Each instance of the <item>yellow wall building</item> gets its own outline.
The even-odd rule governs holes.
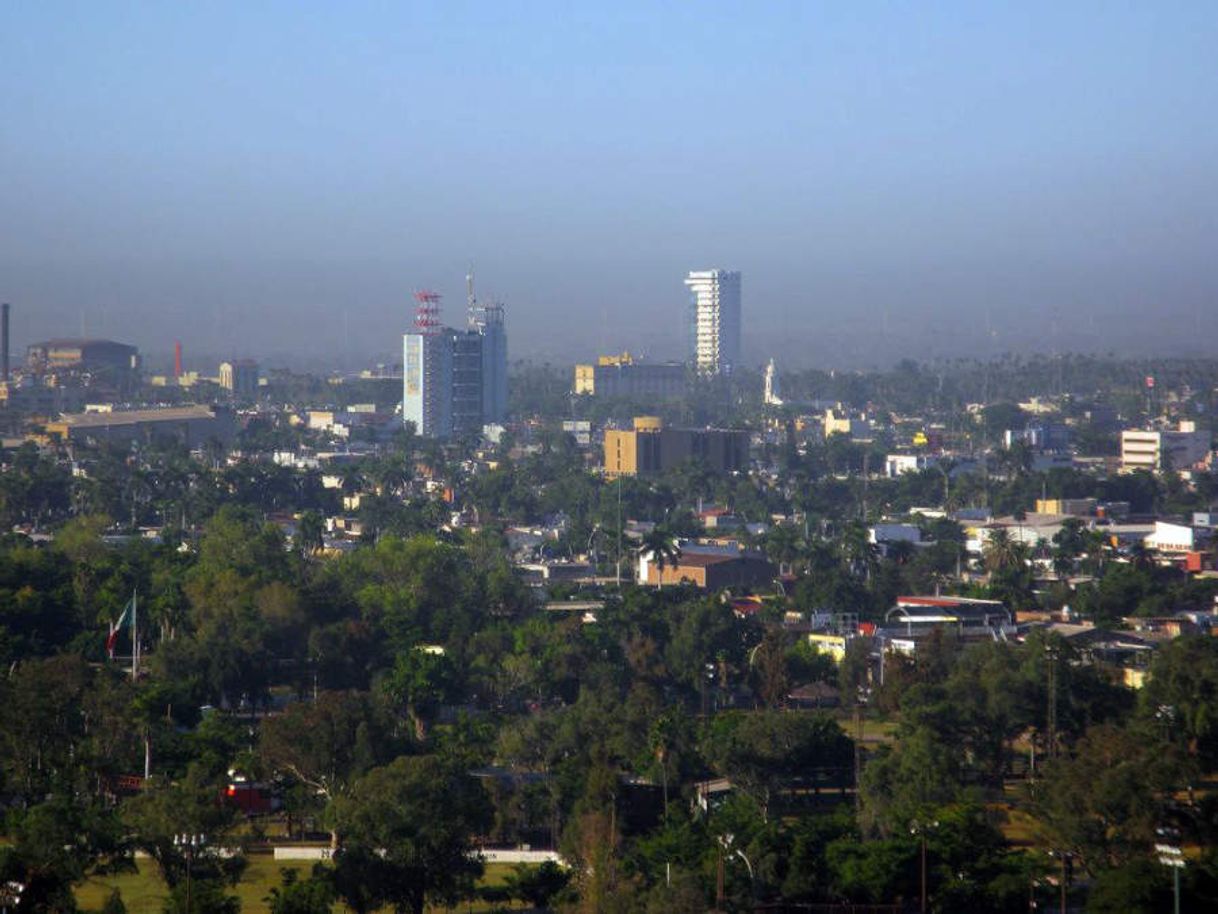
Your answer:
[[[576,364],[575,369],[573,394],[606,397],[628,397],[670,399],[683,396],[686,391],[687,372],[683,364],[674,362],[652,363],[637,361],[628,351],[618,355],[600,356],[596,364]]]
[[[713,429],[683,429],[667,428],[658,416],[635,417],[632,430],[606,430],[604,434],[604,465],[607,476],[648,475],[664,472],[690,460],[703,461],[713,472],[730,472],[746,468],[748,457],[749,432],[741,430]]]

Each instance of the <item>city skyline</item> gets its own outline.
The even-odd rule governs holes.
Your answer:
[[[681,356],[682,275],[701,264],[726,263],[750,277],[745,364],[876,366],[907,358],[995,355],[1011,350],[1186,354],[1213,350],[1218,271],[1208,250],[1215,208],[1218,126],[1213,123],[1218,7],[1178,1],[1145,7],[1034,3],[1012,8],[710,4],[679,10],[629,2],[598,10],[497,9],[480,4],[168,7],[51,3],[0,10],[0,50],[7,63],[0,162],[8,179],[0,189],[0,300],[14,303],[14,344],[81,332],[131,341],[151,355],[181,339],[191,354],[254,356],[273,364],[334,359],[350,367],[393,356],[413,288],[433,282],[452,301],[470,261],[513,309],[518,357],[578,359],[627,348],[661,359]]]

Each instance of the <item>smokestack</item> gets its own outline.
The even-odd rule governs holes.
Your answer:
[[[0,360],[0,368],[2,368],[3,380],[6,382],[10,380],[10,338],[9,334],[10,304],[4,303],[0,308],[0,347],[2,347],[2,360]]]
[[[175,340],[174,349],[174,357],[173,376],[175,380],[180,379],[183,373],[182,362],[182,345],[180,340]]]

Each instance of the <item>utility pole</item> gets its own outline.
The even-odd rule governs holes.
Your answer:
[[[621,575],[622,559],[623,537],[624,532],[622,525],[622,488],[623,478],[619,468],[619,475],[617,481],[617,551],[616,574],[616,585],[619,591],[621,590]]]
[[[1047,737],[1048,741],[1047,754],[1050,759],[1056,758],[1057,734],[1057,663],[1059,652],[1055,645],[1050,644],[1046,646],[1047,671],[1048,675]]]
[[[863,456],[863,481],[862,488],[861,519],[865,524],[867,519],[867,503],[869,483],[869,464],[870,450],[865,450]]]
[[[133,591],[132,602],[132,615],[131,626],[132,648],[132,681],[134,685],[138,680],[139,654],[138,619],[138,591]]]
[[[716,883],[716,911],[721,912],[725,911],[725,854],[723,846],[721,844],[717,862]]]
[[[861,814],[861,744],[863,737],[863,728],[861,710],[861,704],[863,700],[862,687],[860,687],[854,707],[854,726],[855,730],[854,747],[854,782],[856,815]]]

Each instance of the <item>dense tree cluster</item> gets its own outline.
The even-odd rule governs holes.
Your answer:
[[[787,613],[829,611],[880,622],[901,593],[965,592],[1024,609],[1069,606],[1099,622],[1212,606],[1218,583],[1189,577],[1070,521],[1052,541],[1029,545],[999,531],[972,562],[958,522],[914,513],[925,544],[873,544],[867,524],[888,513],[981,505],[1015,514],[1043,495],[1127,501],[1137,510],[1208,507],[1213,477],[1140,474],[1103,478],[1065,469],[1035,474],[1018,448],[997,452],[975,474],[933,469],[891,480],[865,476],[888,442],[766,446],[760,471],[719,476],[692,462],[652,480],[602,478],[552,417],[613,406],[571,403],[544,368],[525,375],[518,397],[550,414],[476,463],[470,441],[441,447],[403,432],[376,454],[345,463],[327,487],[320,474],[250,457],[302,433],[257,417],[243,431],[241,460],[212,444],[193,455],[158,444],[78,450],[70,463],[27,446],[2,456],[0,518],[12,532],[0,539],[0,790],[5,812],[0,882],[23,885],[21,910],[73,911],[80,886],[141,867],[162,885],[166,912],[237,911],[242,874],[270,841],[314,841],[333,853],[312,872],[288,871],[265,902],[277,914],[320,914],[340,903],[358,912],[423,910],[464,900],[590,911],[746,910],[757,904],[914,904],[925,888],[932,911],[1023,911],[1054,896],[1066,871],[1072,898],[1092,911],[1159,909],[1168,880],[1152,855],[1159,828],[1176,828],[1190,858],[1183,889],[1193,907],[1218,904],[1215,801],[1208,784],[1218,762],[1218,647],[1207,637],[1183,637],[1159,650],[1140,693],[1125,688],[1054,635],[962,647],[944,630],[908,659],[889,653],[878,675],[856,641],[836,663],[788,624]],[[718,504],[767,530],[740,534],[781,570],[780,588],[747,605],[684,585],[649,588],[629,584],[634,556],[671,562],[675,537],[695,533],[700,504]],[[967,400],[974,384],[992,384],[990,405],[971,430],[983,442],[1022,417],[1007,407],[1046,366],[1009,360],[985,375],[969,365],[942,376],[910,364],[873,376],[805,374],[787,387],[797,395],[886,401],[894,411]],[[545,557],[585,555],[610,580],[625,565],[624,585],[526,587],[508,547],[507,527],[545,524],[558,533],[537,550]],[[480,882],[479,845],[556,847],[566,864],[519,868],[493,886]],[[670,411],[676,421],[760,414],[748,398],[708,383]],[[225,794],[236,776],[265,787],[283,806],[251,821]],[[361,540],[327,550],[324,521],[355,495]],[[1108,370],[1103,361],[1070,367],[1073,384]],[[415,483],[421,474],[444,481],[451,503]],[[133,677],[131,616],[137,613],[141,662]],[[629,520],[657,522],[636,541],[625,534]]]

